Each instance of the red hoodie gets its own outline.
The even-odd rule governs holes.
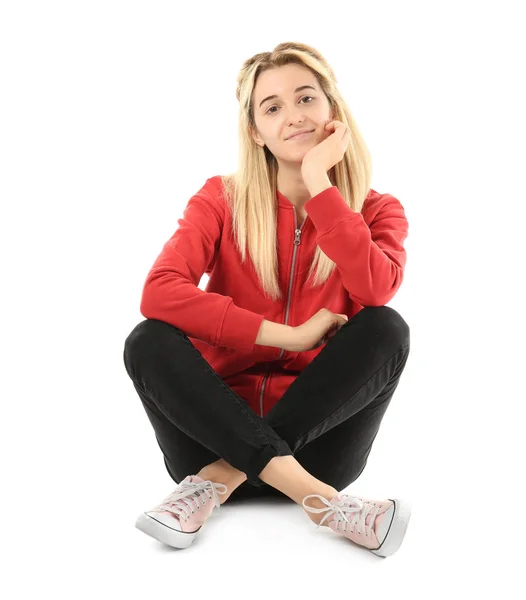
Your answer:
[[[140,311],[144,317],[161,320],[180,328],[219,376],[262,417],[275,405],[305,366],[323,350],[323,345],[309,351],[294,352],[271,346],[254,345],[263,319],[295,327],[302,324],[324,307],[335,313],[346,314],[350,319],[365,306],[383,306],[391,300],[402,283],[406,257],[403,243],[408,234],[408,224],[402,204],[394,196],[370,190],[360,213],[348,208],[336,185],[312,197],[304,206],[307,216],[298,229],[296,209],[284,195],[277,191],[278,214],[277,230],[280,289],[284,292],[282,301],[273,301],[265,297],[249,255],[244,265],[231,239],[232,216],[225,199],[220,175],[208,178],[200,190],[190,198],[176,231],[166,243],[149,272],[143,289]],[[316,245],[337,265],[326,283],[313,289],[306,281]],[[197,288],[204,272],[210,276],[205,291]]]

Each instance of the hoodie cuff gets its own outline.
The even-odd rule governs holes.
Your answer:
[[[255,351],[255,344],[264,316],[238,306],[232,300],[226,312],[217,345],[234,348],[251,352]]]
[[[305,203],[304,207],[308,215],[311,219],[319,236],[325,234],[336,225],[345,220],[355,220],[357,224],[364,221],[361,213],[352,210],[346,203],[337,186],[332,186],[314,196]]]

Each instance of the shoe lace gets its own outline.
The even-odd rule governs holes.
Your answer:
[[[186,520],[190,517],[190,513],[195,513],[194,508],[200,509],[199,502],[204,506],[208,500],[214,500],[215,506],[219,509],[220,505],[218,493],[223,495],[228,491],[226,486],[222,484],[208,481],[202,482],[181,482],[176,489],[163,500],[155,509],[156,511],[167,510],[182,519]],[[224,491],[218,491],[218,487],[224,488]]]
[[[317,494],[312,494],[303,499],[303,505],[306,510],[313,513],[327,513],[316,527],[320,527],[324,521],[335,514],[334,522],[338,524],[344,522],[343,529],[352,533],[364,534],[366,538],[372,534],[375,520],[377,515],[380,510],[380,506],[362,499],[352,496],[344,494],[339,496],[339,500],[332,502]],[[305,498],[316,497],[326,504],[328,508],[318,508],[310,507],[305,505]],[[368,526],[366,523],[367,515],[371,515]],[[347,515],[353,515],[350,521]]]

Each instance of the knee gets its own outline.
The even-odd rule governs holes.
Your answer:
[[[401,348],[410,346],[410,329],[408,324],[396,310],[388,306],[369,306],[363,308],[361,312],[365,313],[364,315],[371,319],[374,323],[376,328],[380,328],[396,346]]]
[[[145,319],[133,328],[125,340],[124,347],[123,356],[126,367],[129,371],[132,360],[152,359],[157,352],[170,347],[169,353],[173,351],[173,339],[181,339],[185,342],[191,345],[191,343],[184,332],[176,327],[166,322],[155,319]]]
[[[151,328],[148,320],[144,320],[134,327],[125,340],[124,346],[124,350],[125,356],[136,352],[140,347],[144,346],[145,342],[145,338],[149,337],[149,335]]]
[[[132,370],[132,357],[136,356],[139,347],[144,345],[144,328],[145,320],[134,327],[125,340],[123,352],[123,359],[126,370],[131,377]]]
[[[144,350],[149,349],[149,353],[155,348],[162,333],[165,327],[169,327],[168,324],[158,320],[151,319],[147,319],[137,324],[125,339],[123,356],[125,364],[128,365],[132,357],[140,356]]]

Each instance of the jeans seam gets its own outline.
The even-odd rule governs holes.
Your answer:
[[[410,347],[408,345],[402,347],[390,358],[354,393],[356,394],[360,392],[377,374],[395,358],[405,350]],[[311,432],[317,428],[322,424],[328,421],[345,406],[348,400],[347,400],[330,415],[322,420],[314,426],[306,433],[302,434],[299,438],[295,440],[291,447],[293,447],[297,444],[298,440],[304,437],[308,437]]]
[[[277,448],[268,437],[257,422],[253,418],[248,409],[246,402],[236,396],[233,392],[225,383],[221,377],[217,374],[195,346],[191,342],[187,337],[185,333],[180,330],[183,338],[191,347],[194,353],[204,360],[207,369],[216,377],[223,389],[229,396],[235,400],[237,404],[241,407],[248,419],[252,424],[254,429],[267,444],[269,446],[277,450]]]

